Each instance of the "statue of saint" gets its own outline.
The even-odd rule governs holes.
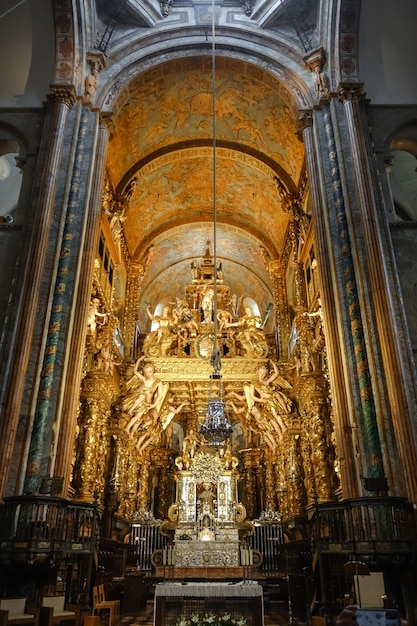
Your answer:
[[[158,324],[157,330],[149,332],[146,337],[143,345],[143,349],[146,355],[153,357],[161,357],[166,356],[173,343],[176,338],[176,324],[171,314],[171,310],[169,306],[164,306],[161,315],[152,315],[150,307],[148,304],[147,310],[147,314],[150,320]]]
[[[195,260],[194,259],[191,263],[191,270],[192,278],[193,280],[197,280],[200,279],[201,273],[201,271],[199,263]]]
[[[216,498],[215,494],[212,487],[211,483],[206,482],[203,484],[203,488],[198,498],[199,508],[199,517],[202,519],[205,515],[212,516],[214,515],[214,506]]]
[[[212,316],[213,308],[214,290],[210,288],[205,291],[202,300],[201,304],[201,308],[203,312],[203,322],[207,324],[212,322],[213,320]]]

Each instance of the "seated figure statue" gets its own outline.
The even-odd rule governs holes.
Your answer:
[[[235,338],[237,343],[240,344],[244,356],[250,358],[262,358],[266,356],[268,352],[268,344],[264,333],[260,326],[262,321],[260,316],[253,314],[249,305],[244,306],[244,315],[235,322],[226,323],[225,328],[237,327],[237,332]]]
[[[156,357],[162,357],[167,356],[174,345],[176,338],[176,332],[175,322],[171,314],[170,306],[163,306],[162,315],[152,315],[150,308],[148,305],[147,310],[148,317],[154,322],[158,324],[157,330],[149,332],[146,337],[143,346],[143,351],[147,356]]]

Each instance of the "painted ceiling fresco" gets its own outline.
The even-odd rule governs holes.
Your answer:
[[[107,174],[115,191],[123,195],[129,189],[129,199],[123,222],[123,228],[130,257],[144,264],[145,274],[142,289],[143,298],[152,305],[174,299],[191,281],[190,264],[193,259],[203,259],[206,240],[213,240],[213,221],[216,214],[216,255],[223,263],[225,280],[232,292],[256,300],[262,312],[272,299],[267,263],[280,257],[284,243],[289,217],[282,210],[276,184],[277,177],[289,192],[295,191],[303,174],[304,148],[297,136],[295,102],[285,85],[266,72],[241,61],[221,58],[216,60],[214,90],[212,78],[212,58],[196,57],[164,63],[134,79],[119,97],[113,118],[114,125],[110,141]],[[213,126],[213,109],[216,115]]]

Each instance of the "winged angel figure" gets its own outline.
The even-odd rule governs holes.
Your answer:
[[[169,384],[155,377],[153,363],[147,362],[143,367],[143,371],[140,370],[141,364],[146,356],[142,356],[136,362],[133,375],[126,385],[127,393],[122,403],[122,410],[129,414],[131,418],[126,427],[126,431],[132,440],[137,435],[136,448],[141,455],[149,445],[158,441],[163,431],[167,429],[173,418],[182,408],[184,403],[176,408],[169,399]]]
[[[267,367],[263,365],[259,367],[257,381],[243,384],[244,396],[232,392],[228,395],[246,402],[246,407],[238,408],[232,402],[231,405],[235,413],[242,413],[246,410],[248,424],[250,429],[251,417],[255,420],[258,431],[272,449],[276,448],[276,438],[281,439],[287,428],[282,416],[290,413],[292,409],[292,402],[285,393],[292,388],[291,384],[282,377],[276,364],[271,359],[272,371],[270,375]]]

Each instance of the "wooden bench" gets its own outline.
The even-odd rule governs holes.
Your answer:
[[[39,622],[39,626],[52,626],[55,624],[62,622],[72,622],[73,626],[80,626],[81,620],[81,610],[80,606],[73,604],[65,603],[65,596],[56,596],[54,597],[43,597],[41,600],[41,604]]]
[[[39,610],[33,607],[26,607],[27,598],[18,598],[14,599],[0,599],[0,626],[29,625],[38,626],[39,622]]]

